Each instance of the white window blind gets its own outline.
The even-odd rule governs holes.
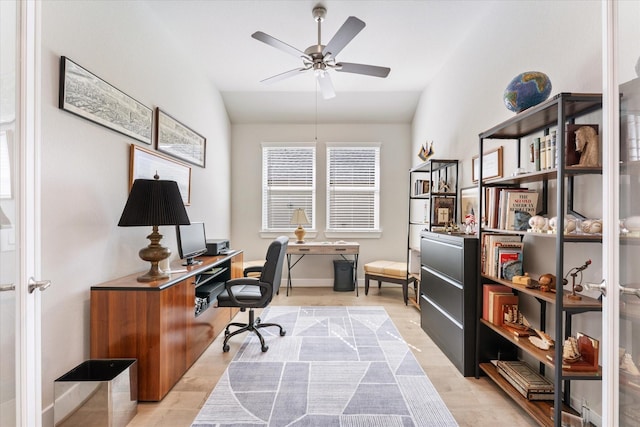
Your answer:
[[[327,217],[328,231],[379,231],[379,182],[380,178],[379,163],[380,150],[378,146],[347,147],[329,146],[327,150]]]
[[[315,145],[263,145],[262,214],[262,231],[290,231],[298,226],[290,224],[291,217],[295,208],[304,208],[311,225],[304,228],[315,229],[315,208],[316,152]]]

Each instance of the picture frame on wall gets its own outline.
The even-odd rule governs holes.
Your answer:
[[[206,160],[206,138],[177,120],[159,108],[156,108],[156,147],[158,151],[162,152],[184,161],[204,168]]]
[[[154,179],[156,174],[163,180],[167,180],[176,181],[185,205],[190,205],[191,167],[154,151],[146,149],[136,144],[131,144],[130,149],[130,177],[129,188],[131,189],[133,182],[137,179]]]
[[[60,62],[59,108],[90,121],[150,145],[152,143],[153,121],[153,110],[139,102],[68,58],[62,55]]]
[[[483,181],[494,178],[498,178],[503,176],[503,147],[501,146],[483,154],[483,175],[482,179]],[[477,183],[479,178],[479,154],[472,157],[472,181]]]

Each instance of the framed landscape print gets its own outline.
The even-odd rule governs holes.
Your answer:
[[[156,174],[163,180],[171,180],[177,182],[181,195],[185,205],[190,205],[191,167],[154,151],[149,150],[132,143],[130,150],[130,181],[129,186],[132,186],[135,179],[153,179]]]
[[[484,181],[488,179],[502,177],[503,175],[503,148],[502,146],[493,150],[489,151],[483,155],[483,175],[482,180]],[[479,156],[477,155],[472,158],[472,178],[473,182],[477,182],[479,178]]]
[[[204,168],[206,156],[206,138],[189,128],[158,108],[157,109],[156,125],[157,127],[157,150],[182,160]]]
[[[150,145],[152,141],[152,132],[153,110],[147,107],[72,61],[66,57],[61,56],[60,66],[59,108]]]

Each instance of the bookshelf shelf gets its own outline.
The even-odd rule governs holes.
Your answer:
[[[562,93],[536,106],[524,111],[484,132],[479,134],[479,153],[485,152],[484,140],[513,140],[518,146],[518,156],[523,138],[539,132],[556,135],[551,137],[558,149],[551,156],[556,159],[555,168],[478,182],[478,193],[486,196],[481,203],[480,212],[487,212],[487,222],[492,228],[482,227],[478,236],[481,247],[485,242],[483,235],[494,234],[519,237],[535,244],[536,239],[552,239],[556,242],[555,265],[551,272],[557,279],[558,292],[543,292],[537,289],[514,284],[510,281],[494,277],[493,274],[507,274],[499,268],[498,255],[501,250],[480,250],[479,261],[481,272],[494,272],[490,275],[479,273],[478,292],[482,296],[484,284],[505,285],[523,297],[534,298],[540,303],[539,329],[550,334],[555,341],[555,346],[546,351],[537,348],[525,337],[517,337],[511,330],[482,319],[478,322],[477,343],[500,337],[502,341],[496,341],[494,354],[476,352],[477,376],[483,372],[504,390],[542,425],[561,426],[562,406],[566,409],[571,397],[571,380],[602,380],[601,367],[596,371],[579,372],[569,369],[557,369],[554,360],[561,360],[564,340],[572,335],[572,316],[582,313],[602,311],[602,304],[596,299],[584,296],[580,300],[568,299],[569,292],[561,288],[564,275],[564,243],[602,243],[602,236],[598,234],[556,234],[506,230],[494,227],[511,223],[506,219],[510,213],[505,202],[498,210],[496,203],[501,190],[503,195],[523,184],[532,183],[541,184],[540,200],[545,216],[557,216],[557,230],[563,230],[565,214],[578,214],[573,211],[574,181],[575,177],[586,175],[602,175],[602,167],[567,166],[567,128],[579,117],[602,110],[602,98],[601,94],[582,94]],[[526,356],[539,362],[540,373],[545,374],[544,367],[552,368],[552,380],[555,389],[553,401],[547,402],[546,411],[542,408],[544,403],[527,401],[499,374],[488,358],[498,359],[498,353],[511,350],[520,357]],[[553,215],[547,215],[549,181],[553,181],[552,186],[556,196]],[[553,329],[546,330],[546,319],[549,315],[556,321]],[[478,312],[483,313],[483,300],[479,297]],[[493,242],[500,239],[487,236],[486,242]],[[478,175],[482,176],[482,159]],[[488,261],[483,265],[483,252]],[[517,220],[516,225],[522,224],[522,220]],[[547,311],[547,305],[551,305],[552,309]],[[516,167],[520,167],[519,156]],[[486,206],[493,207],[485,211]]]

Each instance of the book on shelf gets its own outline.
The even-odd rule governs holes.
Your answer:
[[[553,384],[550,380],[536,372],[527,363],[520,361],[503,361],[501,360],[497,362],[497,371],[502,376],[523,396],[529,400],[553,400],[554,396],[554,388]]]
[[[500,224],[500,228],[508,230],[525,231],[529,228],[529,219],[536,214],[537,210],[538,194],[536,190],[521,189],[506,190],[504,202],[504,221]]]
[[[491,271],[491,275],[500,278],[505,278],[503,274],[503,267],[506,263],[514,260],[522,262],[524,245],[524,242],[518,241],[513,242],[496,242],[494,247],[493,266]],[[508,280],[512,280],[513,274],[511,276]]]
[[[482,274],[490,275],[494,277],[498,277],[497,270],[497,262],[495,258],[496,254],[496,245],[499,243],[503,245],[508,242],[517,243],[522,243],[520,236],[512,235],[502,235],[500,234],[484,233],[481,249],[481,268]]]
[[[428,180],[418,179],[415,181],[414,188],[414,195],[418,196],[421,195],[428,194],[430,191],[430,181]]]
[[[490,306],[492,305],[490,313],[489,312],[490,317],[489,321],[495,325],[499,326],[503,325],[504,321],[504,316],[505,308],[509,309],[508,308],[513,305],[517,306],[518,302],[518,296],[511,293],[507,293],[501,294],[500,293],[491,295]]]
[[[512,291],[510,287],[504,285],[492,284],[483,284],[483,307],[482,318],[485,320],[490,321],[489,310],[490,293],[494,292],[498,293],[509,294],[513,295]]]

